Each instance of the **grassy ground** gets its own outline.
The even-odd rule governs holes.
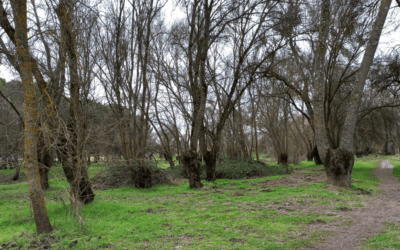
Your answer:
[[[157,167],[164,169],[168,168],[170,167],[169,163],[164,159],[166,158],[156,158],[157,163]],[[176,156],[173,156],[173,160],[175,165],[177,165],[180,163],[176,160]]]
[[[375,249],[400,249],[400,222],[398,223],[385,223],[387,230],[380,232],[379,234],[369,238],[365,241],[363,243],[360,247],[360,249],[370,250]],[[376,157],[374,156],[364,157],[360,159],[371,161],[380,162],[383,160],[387,160],[394,166],[393,171],[393,176],[400,178],[400,159],[399,155],[395,156],[382,156]]]
[[[396,159],[391,159],[390,161],[393,166],[394,166],[393,171],[393,176],[398,177],[400,181],[400,158],[394,158]]]
[[[17,183],[0,183],[0,244],[7,243],[23,249],[50,246],[54,249],[94,249],[105,248],[128,249],[296,249],[308,247],[320,239],[322,234],[318,232],[306,230],[308,224],[320,221],[333,222],[339,220],[335,212],[339,207],[357,207],[365,205],[363,196],[355,188],[367,190],[374,195],[378,194],[379,181],[372,173],[378,164],[371,161],[356,161],[353,173],[353,190],[328,190],[325,183],[307,183],[295,186],[268,186],[274,179],[287,180],[292,177],[287,175],[244,180],[218,180],[214,182],[205,182],[205,188],[200,190],[190,190],[187,183],[177,186],[163,185],[147,190],[140,190],[132,188],[124,188],[101,191],[97,189],[95,202],[82,208],[79,219],[71,215],[68,196],[68,185],[63,176],[61,167],[52,167],[50,183],[51,189],[46,192],[47,208],[54,230],[51,234],[37,236],[29,201],[27,184],[23,182]],[[306,175],[321,174],[321,167],[309,162],[303,162],[295,166],[297,172]],[[102,167],[93,163],[88,171],[92,177],[100,171]],[[0,170],[1,181],[12,176],[14,170]],[[327,213],[318,208],[331,205],[331,212]],[[307,205],[311,210],[288,208]]]
[[[369,238],[362,244],[361,249],[368,250],[378,249],[393,250],[400,249],[400,223],[385,223],[387,230],[381,232],[377,235]]]

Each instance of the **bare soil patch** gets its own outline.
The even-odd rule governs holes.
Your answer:
[[[344,208],[337,216],[342,217],[342,223],[325,223],[313,223],[308,226],[308,230],[313,230],[329,232],[331,236],[328,236],[322,243],[315,245],[313,249],[347,249],[357,249],[357,246],[365,239],[387,229],[384,225],[385,222],[399,222],[400,212],[399,208],[400,204],[400,198],[399,194],[400,186],[398,179],[392,176],[392,169],[387,167],[387,162],[383,163],[385,168],[379,168],[374,171],[375,175],[382,180],[381,186],[382,194],[375,197],[368,198],[372,203],[361,208],[348,210]],[[346,221],[352,221],[352,223],[346,223]]]

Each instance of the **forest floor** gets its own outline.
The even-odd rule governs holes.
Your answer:
[[[53,167],[50,173],[50,190],[46,191],[46,199],[48,212],[54,231],[48,234],[37,235],[30,205],[26,181],[22,170],[20,182],[9,182],[14,170],[0,170],[0,249],[178,249],[400,249],[400,216],[399,203],[399,195],[400,185],[394,175],[400,178],[400,157],[381,157],[369,156],[356,160],[352,176],[352,189],[335,190],[327,188],[323,168],[310,162],[302,162],[294,166],[294,172],[288,175],[273,176],[253,179],[233,180],[218,180],[214,182],[204,182],[205,187],[198,190],[189,190],[187,182],[182,180],[180,185],[160,185],[147,190],[140,190],[129,187],[105,190],[95,190],[96,197],[94,202],[82,208],[78,219],[71,214],[68,195],[68,184],[63,176],[61,167]],[[90,176],[94,177],[102,171],[102,166],[94,164],[89,169]],[[396,167],[392,170],[379,168],[382,161],[389,161]]]

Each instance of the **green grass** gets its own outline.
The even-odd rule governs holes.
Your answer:
[[[400,223],[387,223],[383,224],[388,228],[377,235],[370,237],[362,243],[359,249],[364,249],[368,250],[373,249],[400,249]],[[383,160],[389,160],[392,165],[394,166],[393,171],[393,176],[400,178],[400,166],[399,155],[395,156],[380,156],[376,157],[372,156],[368,156],[367,160],[371,161],[375,158],[375,162],[379,162],[379,163]],[[360,158],[362,159],[366,157]]]
[[[356,190],[329,190],[324,183],[311,183],[296,187],[283,186],[271,188],[271,192],[262,192],[263,188],[253,183],[289,177],[285,175],[243,180],[218,180],[214,182],[205,182],[205,190],[190,190],[187,183],[177,186],[168,185],[156,186],[147,190],[141,190],[128,187],[101,191],[96,189],[96,197],[94,202],[82,208],[80,213],[81,219],[71,216],[68,194],[68,185],[64,179],[61,166],[51,168],[50,190],[46,192],[47,209],[54,231],[49,234],[37,236],[29,201],[27,183],[0,184],[0,245],[11,241],[24,249],[41,242],[47,242],[55,249],[67,249],[72,242],[78,241],[74,249],[97,249],[104,247],[119,249],[139,249],[147,247],[151,249],[234,249],[294,249],[309,247],[323,236],[321,232],[311,232],[304,230],[308,224],[317,219],[332,222],[338,219],[333,208],[330,213],[304,211],[300,209],[285,209],[285,207],[299,205],[312,208],[329,205],[336,207],[352,207],[363,206],[363,196],[358,195]],[[362,188],[376,194],[378,190],[378,180],[372,173],[377,164],[359,161],[354,164],[353,179],[364,181],[351,184],[355,188]],[[315,172],[323,166],[316,166],[311,162],[303,162],[293,167],[305,169],[301,171]],[[89,169],[89,173],[93,178],[103,167],[93,163]],[[12,176],[14,170],[0,170],[0,175]]]
[[[369,238],[365,241],[363,243],[360,247],[360,249],[370,250],[375,249],[383,249],[387,250],[391,249],[395,250],[396,249],[400,249],[400,223],[384,223],[384,224],[387,228],[387,230],[381,232],[377,235]]]
[[[390,160],[391,164],[394,166],[393,171],[393,176],[399,178],[400,181],[400,162],[397,158],[397,160]]]

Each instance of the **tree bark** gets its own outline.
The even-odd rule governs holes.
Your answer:
[[[321,159],[320,158],[317,146],[315,146],[313,150],[313,154],[314,160],[316,165],[323,165],[323,163]]]
[[[16,167],[14,176],[12,178],[13,181],[17,181],[19,178],[21,166],[21,164],[18,164]]]
[[[317,59],[318,74],[317,81],[315,85],[316,92],[315,105],[315,137],[321,159],[323,161],[327,176],[327,184],[338,187],[343,187],[347,188],[351,186],[351,174],[354,162],[354,133],[357,120],[357,112],[363,95],[363,91],[368,73],[373,61],[374,55],[377,48],[382,30],[391,4],[391,0],[381,0],[381,2],[377,16],[374,22],[370,36],[361,64],[357,80],[354,85],[347,107],[345,120],[341,134],[339,148],[334,150],[330,148],[327,154],[324,153],[327,145],[324,115],[324,99],[322,94],[324,91],[324,75],[323,68],[326,49],[326,42],[329,25],[329,0],[325,0],[322,5],[322,10]],[[328,159],[325,160],[325,154]]]
[[[164,155],[166,156],[166,161],[169,163],[170,167],[174,167],[175,165],[173,161],[173,159],[172,155],[168,154]]]
[[[206,155],[205,153],[204,159],[206,164],[206,180],[209,181],[215,181],[216,179],[216,171],[217,159],[217,155],[219,150],[214,149],[211,151],[207,151]]]
[[[63,47],[67,52],[70,76],[70,86],[71,104],[69,112],[69,118],[67,127],[68,139],[64,136],[61,136],[59,148],[61,157],[61,161],[64,172],[71,187],[71,192],[77,200],[86,204],[92,202],[95,196],[93,192],[85,164],[84,165],[83,151],[84,121],[81,115],[80,92],[80,82],[78,72],[78,62],[73,24],[71,20],[73,7],[70,2],[66,0],[61,0],[55,11],[60,22],[62,36],[65,40],[61,42]]]
[[[46,190],[50,188],[49,183],[48,174],[53,164],[53,158],[51,155],[50,150],[46,147],[45,142],[43,136],[43,132],[39,132],[38,135],[38,141],[37,150],[38,160],[39,172],[41,180],[41,183],[42,189]]]
[[[325,90],[326,76],[325,59],[327,48],[327,42],[329,35],[330,11],[330,0],[323,0],[321,4],[321,18],[319,26],[319,35],[318,40],[317,49],[315,53],[316,77],[316,81],[314,84],[314,121],[315,139],[318,150],[319,158],[322,162],[325,162],[325,155],[327,154],[328,146],[328,141],[326,132],[325,115]]]
[[[308,153],[307,151],[307,161],[313,161],[314,157],[314,155],[313,151],[309,151]]]
[[[377,16],[373,25],[372,31],[362,60],[359,72],[357,81],[354,85],[350,100],[347,106],[347,112],[339,147],[347,150],[354,154],[354,133],[356,125],[358,108],[361,101],[366,80],[371,66],[373,61],[374,57],[384,25],[392,0],[381,0],[381,2]]]
[[[33,82],[33,78],[31,69],[27,33],[27,4],[26,0],[15,0],[13,6],[16,29],[15,34],[17,49],[17,53],[20,65],[20,74],[23,86],[25,106],[24,150],[25,156],[25,166],[30,196],[36,228],[38,233],[50,232],[52,229],[48,216],[43,191],[41,187],[37,158],[37,135],[36,122],[38,117],[37,108],[37,101],[35,97],[35,88]]]
[[[198,154],[192,150],[188,150],[183,153],[182,158],[182,162],[185,167],[187,171],[189,183],[189,187],[192,188],[200,188],[204,186],[201,182],[200,175],[200,164],[198,160]]]
[[[288,163],[288,154],[284,153],[279,153],[278,156],[278,164],[280,164],[287,165]]]
[[[44,189],[45,190],[50,188],[49,183],[48,174],[53,163],[53,159],[49,151],[44,148],[39,148],[38,151],[38,158],[39,172],[41,180],[41,185],[43,190]]]
[[[351,174],[353,169],[354,161],[354,155],[350,151],[339,148],[335,150],[329,149],[328,152],[324,166],[326,172],[327,180],[327,185],[330,185],[338,187],[351,188]]]

